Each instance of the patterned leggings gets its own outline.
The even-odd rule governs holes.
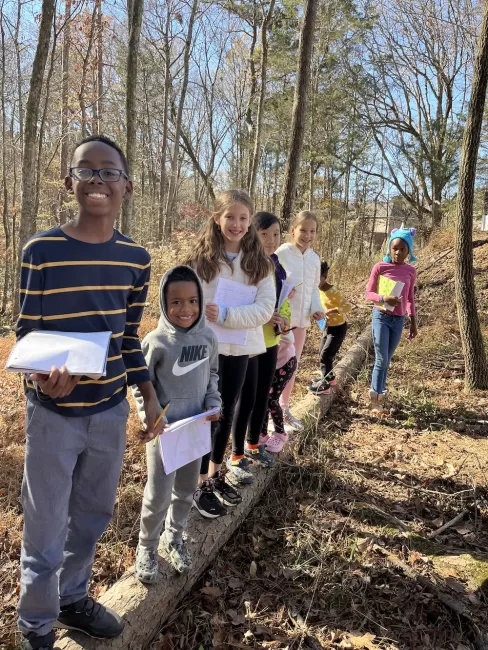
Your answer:
[[[263,436],[267,436],[268,418],[269,414],[271,415],[274,425],[276,433],[284,434],[283,412],[279,400],[283,390],[293,375],[297,367],[297,359],[295,355],[285,364],[280,368],[276,369],[269,395],[268,410],[266,414],[261,434]]]

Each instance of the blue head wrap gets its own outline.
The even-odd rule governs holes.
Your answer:
[[[405,228],[403,227],[399,229],[393,229],[390,236],[388,240],[386,254],[383,259],[384,262],[392,263],[390,252],[391,244],[393,240],[399,238],[405,241],[408,247],[410,256],[409,262],[414,262],[418,259],[414,256],[413,251],[414,242],[413,239],[416,233],[416,228]]]

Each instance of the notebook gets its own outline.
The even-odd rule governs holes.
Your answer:
[[[49,374],[53,366],[60,368],[66,366],[70,375],[76,376],[81,375],[94,379],[98,379],[106,374],[106,367],[108,351],[112,333],[108,331],[87,333],[34,330],[27,334],[15,344],[7,361],[6,370],[12,372],[20,372],[29,374],[36,373]]]

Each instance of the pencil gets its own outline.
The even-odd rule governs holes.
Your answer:
[[[303,282],[298,283],[300,284],[294,285],[293,289],[295,289],[303,284]]]
[[[169,408],[170,402],[168,402],[168,403],[164,408],[161,413],[156,420],[154,424],[154,428],[158,426],[164,416]],[[158,440],[160,434],[158,433],[153,442],[153,446],[155,446]]]

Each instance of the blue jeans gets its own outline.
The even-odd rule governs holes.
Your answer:
[[[375,308],[373,312],[372,325],[373,340],[375,353],[375,359],[372,376],[371,389],[379,395],[385,393],[387,373],[393,355],[400,342],[404,325],[405,316],[398,316],[389,314]]]
[[[86,596],[97,541],[112,517],[125,447],[127,418],[130,409],[126,399],[104,412],[84,417],[66,417],[28,401],[26,412],[26,447],[22,494],[24,517],[24,529],[21,557],[21,585],[18,609],[20,630],[24,634],[46,635],[50,632],[62,606],[71,604]]]

